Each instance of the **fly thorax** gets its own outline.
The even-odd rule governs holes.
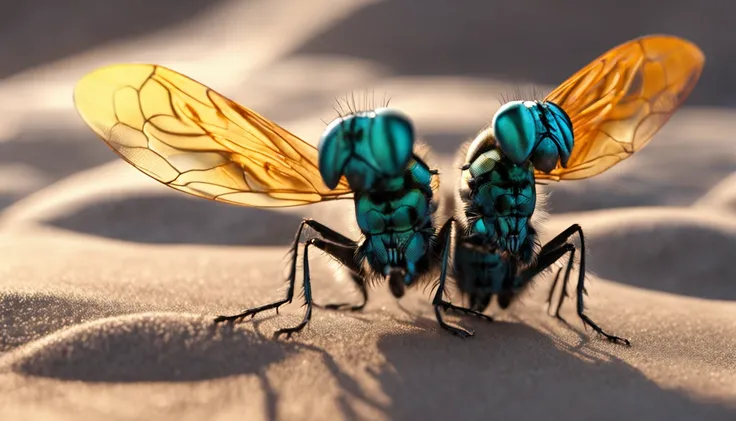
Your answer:
[[[469,223],[468,229],[471,236],[485,238],[487,242],[505,251],[515,253],[528,238],[529,223],[536,207],[536,196],[533,167],[529,162],[522,165],[515,165],[495,148],[478,155],[463,172],[463,178],[467,191],[463,196],[466,203],[466,217]]]
[[[362,194],[356,196],[355,215],[360,229],[364,235],[378,235],[386,233],[404,233],[413,231],[415,227],[420,226],[429,216],[429,203],[424,194],[419,189],[412,189],[399,195],[395,194],[389,195],[384,193]]]
[[[403,192],[362,194],[356,197],[356,217],[360,228],[365,237],[365,254],[370,265],[377,272],[387,274],[398,268],[403,269],[408,283],[412,279],[418,262],[427,256],[429,249],[429,237],[426,232],[431,220],[429,202],[423,191],[417,187]]]

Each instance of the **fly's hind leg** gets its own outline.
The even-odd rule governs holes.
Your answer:
[[[611,342],[630,345],[630,340],[607,333],[585,314],[584,297],[587,293],[585,287],[586,262],[584,233],[578,224],[573,224],[541,248],[536,265],[519,275],[530,279],[548,268],[566,254],[570,254],[564,276],[561,296],[556,309],[557,317],[564,298],[567,294],[567,287],[576,251],[575,245],[567,242],[573,235],[578,234],[580,239],[580,261],[577,288],[577,313],[585,325],[590,327]],[[551,291],[553,291],[560,273],[559,271]]]
[[[560,314],[561,308],[565,299],[569,297],[568,289],[568,285],[571,271],[573,266],[576,253],[576,248],[570,248],[567,263],[565,266],[559,268],[556,274],[552,285],[550,289],[547,301],[548,307],[548,314],[551,309],[553,296],[560,279],[563,279],[562,286],[554,313],[554,317],[564,322],[566,322]],[[564,270],[564,276],[561,276]]]

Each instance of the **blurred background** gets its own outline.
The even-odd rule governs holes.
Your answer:
[[[0,4],[0,115],[0,208],[8,225],[41,220],[61,228],[126,240],[173,243],[285,244],[293,229],[267,226],[256,229],[247,221],[272,211],[244,209],[194,199],[162,187],[127,167],[84,125],[72,107],[72,88],[81,76],[99,66],[122,62],[149,62],[163,64],[196,79],[268,117],[307,140],[316,142],[326,122],[335,117],[336,96],[391,97],[391,104],[414,116],[419,135],[436,151],[447,188],[454,186],[451,159],[458,146],[490,121],[502,95],[532,84],[545,93],[590,61],[617,44],[648,33],[670,33],[697,42],[708,58],[703,76],[683,108],[642,153],[595,179],[553,186],[549,205],[554,213],[628,206],[692,205],[736,169],[731,109],[736,103],[736,29],[729,23],[736,14],[736,3],[729,0],[692,1],[626,0],[610,2],[526,0],[512,1],[370,0],[207,0],[67,0],[25,0]],[[134,193],[121,201],[122,190]]]
[[[736,216],[736,0],[117,0],[0,0],[0,353],[0,419],[150,419],[259,419],[320,418],[369,419],[490,419],[596,419],[733,420],[735,372]],[[211,335],[211,317],[271,301],[281,283],[282,258],[301,217],[311,216],[348,235],[351,201],[277,210],[243,208],[195,198],[167,188],[123,162],[82,121],[73,108],[72,93],[77,79],[103,65],[134,62],[159,63],[200,81],[315,144],[328,121],[336,117],[336,98],[384,99],[413,117],[420,138],[433,148],[446,192],[455,187],[453,154],[491,120],[503,96],[533,85],[545,94],[609,48],[651,32],[678,35],[697,43],[707,56],[703,75],[688,100],[644,150],[598,177],[549,186],[547,239],[576,222],[586,229],[591,316],[604,327],[633,340],[634,348],[613,347],[583,329],[567,301],[569,327],[545,315],[545,282],[515,311],[500,314],[497,323],[461,319],[479,333],[473,341],[462,341],[438,331],[425,291],[397,303],[385,287],[375,287],[364,315],[316,311],[306,334],[291,342],[272,342],[269,333],[301,318],[300,298],[278,317],[261,316],[223,336]],[[335,273],[314,263],[315,300],[358,300],[351,283],[320,282]]]

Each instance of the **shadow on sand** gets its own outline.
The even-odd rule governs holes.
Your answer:
[[[271,210],[236,206],[217,202],[182,196],[157,195],[153,196],[123,197],[94,202],[74,213],[45,222],[51,226],[81,233],[126,241],[161,244],[247,245],[252,246],[286,246],[292,239],[301,219],[298,215]]]
[[[724,420],[733,419],[736,409],[709,402],[700,402],[681,393],[663,389],[620,359],[587,346],[594,339],[581,332],[580,346],[570,347],[524,324],[499,322],[491,324],[463,321],[464,325],[476,329],[476,336],[471,340],[459,340],[443,333],[438,335],[429,331],[436,329],[432,320],[417,321],[420,326],[426,326],[427,330],[401,335],[386,335],[378,341],[378,348],[387,361],[372,374],[392,401],[385,413],[392,419],[416,419],[439,420],[455,419],[460,413],[465,420],[510,419],[554,419],[587,420],[655,419],[684,420],[701,419]],[[617,353],[636,352],[632,349],[621,348]]]
[[[214,325],[211,318],[169,313],[145,313],[97,321],[87,325],[78,326],[57,335],[55,340],[23,355],[11,364],[13,370],[27,375],[74,381],[113,383],[152,382],[186,382],[208,380],[240,375],[256,375],[265,394],[267,417],[271,420],[279,419],[278,410],[279,395],[266,374],[269,368],[295,355],[322,363],[338,383],[341,393],[338,397],[340,407],[349,408],[346,402],[352,399],[358,399],[372,406],[378,405],[362,391],[353,378],[347,375],[329,353],[319,348],[294,341],[275,341],[260,331],[259,324],[271,317],[254,322],[255,331],[226,324]]]
[[[601,277],[645,289],[653,289],[674,294],[717,300],[736,300],[736,284],[727,280],[736,279],[736,267],[730,259],[736,249],[736,231],[728,231],[709,226],[665,220],[661,221],[650,221],[625,229],[612,229],[589,238],[590,255],[588,269]]]
[[[462,320],[463,324],[476,330],[474,339],[464,340],[445,334],[431,318],[418,317],[410,322],[399,322],[413,327],[400,333],[380,335],[375,345],[384,362],[356,370],[355,361],[341,361],[340,350],[350,342],[350,331],[340,343],[325,342],[324,347],[301,343],[298,337],[293,340],[274,340],[258,325],[269,318],[253,321],[254,329],[226,325],[214,326],[210,318],[171,313],[144,313],[100,320],[59,332],[52,340],[32,344],[10,364],[17,373],[56,379],[106,383],[199,381],[241,375],[256,375],[264,392],[268,419],[279,419],[280,392],[284,379],[270,379],[269,369],[297,355],[308,365],[321,364],[335,380],[337,388],[336,403],[345,418],[358,419],[366,404],[391,419],[447,420],[462,414],[463,419],[532,419],[554,415],[559,419],[594,419],[598,420],[643,419],[690,420],[694,419],[733,420],[734,410],[718,403],[699,401],[680,392],[661,388],[619,358],[609,354],[606,347],[589,346],[594,339],[579,331],[580,344],[567,345],[553,335],[517,322],[498,322],[491,324],[471,319]],[[374,380],[388,399],[379,400],[365,390],[365,375]],[[610,351],[618,353],[637,352],[634,348],[617,348]],[[290,381],[305,381],[295,372]]]
[[[0,298],[0,345],[0,353],[10,350],[47,335],[64,327],[73,325],[100,318],[126,314],[140,309],[129,308],[122,304],[70,295],[58,295],[46,293],[1,293]]]

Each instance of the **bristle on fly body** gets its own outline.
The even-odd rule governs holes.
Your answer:
[[[530,83],[528,84],[514,84],[510,89],[510,91],[502,93],[499,98],[500,105],[502,105],[512,101],[542,101],[546,95],[544,93],[539,87]]]
[[[343,96],[334,97],[335,103],[332,108],[337,114],[337,118],[343,118],[349,115],[374,110],[377,108],[387,107],[392,99],[385,92],[379,102],[376,98],[375,90],[371,90],[370,93],[367,89],[358,93],[353,91]]]

